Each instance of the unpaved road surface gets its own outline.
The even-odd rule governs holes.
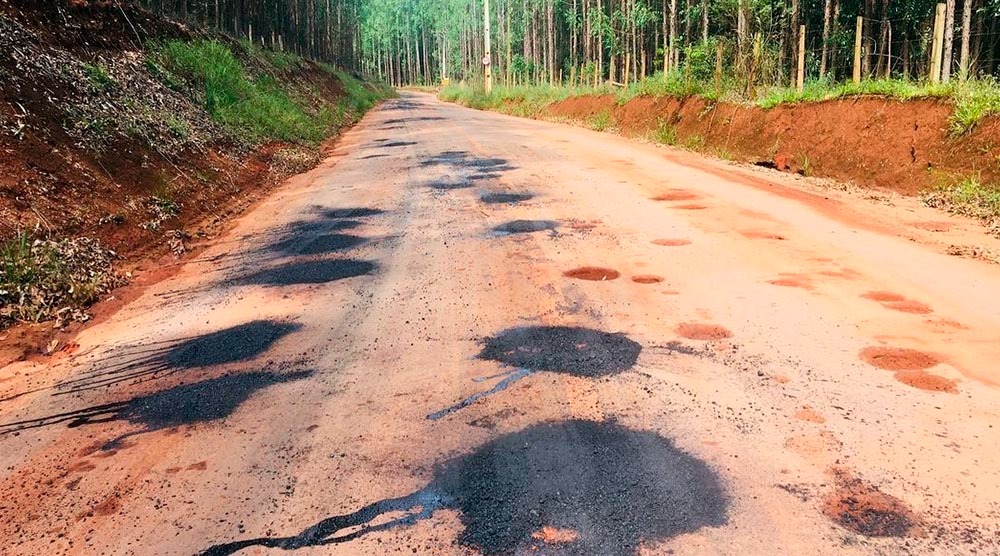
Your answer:
[[[69,349],[50,360],[18,363],[0,370],[0,552],[6,555],[379,554],[475,555],[830,554],[997,554],[1000,476],[1000,266],[946,254],[948,245],[987,240],[970,224],[899,199],[888,205],[789,178],[566,126],[476,112],[409,92],[374,111],[344,138],[325,165],[290,182],[171,278],[149,287],[109,319],[84,331]]]

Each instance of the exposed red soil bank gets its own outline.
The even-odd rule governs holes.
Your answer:
[[[722,151],[738,160],[767,163],[781,170],[800,171],[807,166],[809,174],[840,179],[910,194],[935,186],[945,176],[979,174],[986,183],[1000,180],[1000,165],[996,158],[996,149],[1000,142],[1000,118],[990,117],[980,122],[971,132],[956,139],[949,134],[950,101],[922,100],[901,101],[877,97],[848,98],[816,103],[790,104],[768,109],[722,103],[713,104],[698,98],[687,99],[640,97],[619,106],[613,96],[585,96],[572,98],[547,106],[543,115],[586,121],[598,114],[610,113],[617,129],[625,135],[646,136],[663,123],[675,126],[678,144],[684,144],[696,138],[708,150]]]

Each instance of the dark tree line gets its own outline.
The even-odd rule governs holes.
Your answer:
[[[357,67],[360,39],[359,13],[364,0],[138,0],[141,4],[155,12],[203,26],[210,27],[244,38],[315,59],[329,62],[352,69]]]

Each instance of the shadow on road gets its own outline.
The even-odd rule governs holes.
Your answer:
[[[112,450],[121,447],[123,442],[133,436],[154,431],[222,419],[229,416],[243,403],[258,391],[274,385],[303,379],[312,375],[312,370],[285,374],[263,371],[228,375],[190,384],[184,384],[124,401],[111,403],[0,425],[0,436],[63,423],[70,428],[116,421],[122,421],[141,426],[141,429],[126,433],[104,444],[101,450]]]
[[[457,509],[463,528],[457,539],[460,544],[487,556],[512,556],[523,554],[633,556],[644,546],[707,527],[723,526],[727,521],[727,499],[719,478],[707,464],[675,447],[671,441],[650,432],[629,430],[613,422],[571,420],[545,423],[499,437],[470,453],[438,465],[430,485],[408,496],[376,502],[354,513],[325,519],[291,537],[266,537],[216,545],[203,552],[202,556],[225,556],[255,545],[290,550],[346,542],[368,534],[430,518],[439,508]]]

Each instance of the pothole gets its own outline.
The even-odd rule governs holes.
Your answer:
[[[652,200],[657,201],[687,201],[699,199],[701,197],[686,190],[672,190],[653,197]]]
[[[911,349],[879,346],[865,348],[860,353],[861,359],[871,365],[881,369],[894,371],[915,370],[921,370],[931,368],[941,362],[934,355]]]
[[[741,231],[740,234],[749,239],[761,239],[783,241],[787,239],[787,238],[781,235],[764,231],[751,230],[747,231]]]
[[[709,341],[713,341],[725,339],[731,337],[731,332],[727,329],[719,325],[703,323],[681,323],[675,330],[677,334],[685,338],[696,340]]]
[[[681,205],[676,205],[671,208],[683,210],[703,210],[709,208],[705,205],[701,204],[685,204]]]
[[[605,281],[614,280],[620,277],[620,273],[614,269],[599,267],[585,266],[566,271],[562,274],[569,278],[592,281]]]
[[[892,302],[899,302],[907,300],[904,296],[892,292],[884,291],[870,291],[860,296],[863,298],[883,303]]]
[[[913,314],[929,314],[933,312],[931,308],[925,304],[912,300],[903,300],[884,304],[885,307],[896,311]]]
[[[623,372],[634,366],[642,349],[640,345],[623,334],[605,332],[588,328],[555,326],[534,326],[508,329],[493,337],[486,339],[478,358],[495,361],[514,368],[562,373],[586,377],[605,377]]]
[[[662,246],[681,246],[690,245],[691,241],[687,239],[677,238],[663,238],[659,239],[656,239],[651,242],[655,245]]]
[[[923,370],[907,370],[894,373],[894,378],[900,382],[909,386],[920,389],[935,392],[958,393],[957,382],[953,380],[933,374]]]
[[[849,530],[867,537],[905,537],[918,526],[919,521],[907,505],[900,500],[859,479],[841,474],[838,478],[838,488],[824,500],[823,512],[832,520]]]
[[[639,284],[655,284],[663,282],[665,278],[655,275],[638,275],[632,277],[632,281]]]

